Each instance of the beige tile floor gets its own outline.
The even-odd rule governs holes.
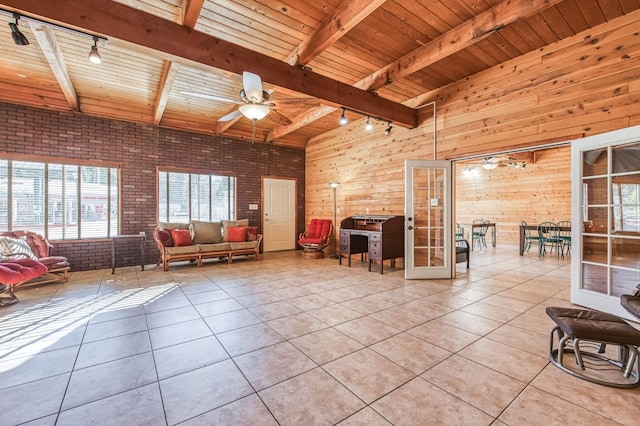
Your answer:
[[[151,265],[142,272],[135,267],[74,273],[67,284],[19,289],[20,303],[0,310],[0,424],[61,425],[227,425],[433,425],[522,425],[611,424],[636,425],[640,420],[640,389],[622,390],[591,384],[561,372],[547,361],[548,331],[552,324],[543,310],[547,305],[569,306],[570,262],[550,256],[540,259],[533,252],[520,258],[512,245],[473,252],[469,272],[460,263],[456,280],[405,281],[401,269],[385,268],[385,273],[370,272],[355,258],[351,268],[332,259],[303,260],[298,252],[267,253],[261,260],[239,259],[232,264],[210,262],[201,268],[188,264],[172,264],[169,273]]]

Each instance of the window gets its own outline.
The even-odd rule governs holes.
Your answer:
[[[158,216],[160,222],[179,222],[186,223],[192,220],[212,221],[217,220],[234,220],[236,215],[236,177],[186,172],[165,171],[159,170],[158,175]]]
[[[17,230],[26,230],[39,233],[52,240],[61,239],[106,238],[119,233],[119,167],[62,164],[8,159],[0,159],[0,230],[6,231]]]

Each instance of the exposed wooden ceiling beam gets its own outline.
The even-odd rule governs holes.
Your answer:
[[[26,15],[30,15],[88,32],[122,40],[180,58],[239,74],[249,71],[260,75],[263,81],[324,100],[327,104],[337,107],[344,106],[364,114],[382,118],[400,126],[412,128],[417,126],[416,111],[412,108],[380,97],[375,94],[306,70],[301,67],[293,67],[282,61],[188,28],[126,5],[108,0],[58,0],[54,2],[38,0],[1,0],[7,7]]]
[[[177,63],[169,61],[165,61],[159,85],[158,93],[154,110],[154,124],[159,125],[165,110],[173,84],[177,75],[179,67]]]
[[[201,12],[204,0],[184,0],[182,11],[182,24],[189,28],[194,28],[198,18]]]
[[[39,23],[29,21],[29,25],[60,87],[72,110],[79,111],[79,101],[77,93],[68,72],[64,58],[52,29]]]
[[[328,16],[312,34],[298,46],[295,50],[285,61],[292,65],[306,65],[329,46],[339,39],[379,7],[387,1],[385,0],[344,0],[332,14]]]
[[[328,114],[336,110],[334,107],[324,106],[309,109],[302,113],[290,118],[292,122],[290,125],[276,127],[270,131],[265,138],[265,142],[271,142],[276,139],[284,136],[306,125],[311,123]]]
[[[355,84],[355,86],[362,89],[373,91],[416,72],[444,58],[462,50],[474,44],[507,25],[529,17],[559,3],[564,0],[507,0],[463,23],[457,27],[382,68]]]
[[[235,117],[229,120],[225,121],[217,121],[216,127],[215,129],[215,133],[220,134],[224,133],[228,129],[239,120],[244,116],[240,114]],[[225,116],[237,110],[239,106],[235,104],[225,115]]]

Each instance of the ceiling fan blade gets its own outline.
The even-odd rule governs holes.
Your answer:
[[[236,108],[218,119],[219,122],[224,122],[233,120],[242,116],[241,112]]]
[[[285,116],[275,110],[272,109],[266,117],[275,122],[281,125],[286,126],[292,124],[292,121]]]
[[[199,98],[203,99],[219,101],[223,102],[234,103],[239,104],[240,102],[239,101],[213,95],[211,95],[200,93],[185,91],[181,91],[178,93],[185,95]]]
[[[263,91],[261,79],[258,75],[244,71],[243,74],[243,87],[245,94],[246,98],[251,102],[256,103],[261,103],[263,100]]]
[[[275,99],[270,100],[270,103],[273,103],[275,107],[281,108],[292,107],[309,107],[309,108],[321,106],[321,101],[316,98],[290,98],[288,99],[283,99],[273,100]]]

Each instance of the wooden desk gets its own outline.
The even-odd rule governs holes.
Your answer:
[[[525,225],[527,226],[519,225],[519,253],[522,257],[524,253],[525,242],[525,238],[526,234],[524,230],[537,231],[539,225]],[[559,227],[559,230],[564,231],[571,231],[571,227]]]
[[[395,267],[395,258],[404,257],[404,216],[368,216],[353,216],[342,220],[340,230],[340,254],[339,261],[341,265],[343,256],[347,256],[349,266],[351,266],[351,254],[361,253],[362,260],[367,252],[370,272],[374,261],[380,261],[380,273],[383,274],[383,261],[391,258],[391,264]]]
[[[112,245],[112,257],[111,261],[112,273],[113,275],[115,273],[116,263],[116,241],[121,240],[140,240],[141,256],[141,270],[144,271],[145,252],[146,238],[146,234],[134,234],[132,235],[119,235],[111,237]]]
[[[489,223],[488,225],[488,229],[491,233],[492,247],[496,248],[496,223]],[[473,250],[473,234],[475,230],[476,229],[481,228],[485,225],[481,224],[472,224],[471,226],[471,230],[470,239],[472,240],[471,247],[472,252]]]

